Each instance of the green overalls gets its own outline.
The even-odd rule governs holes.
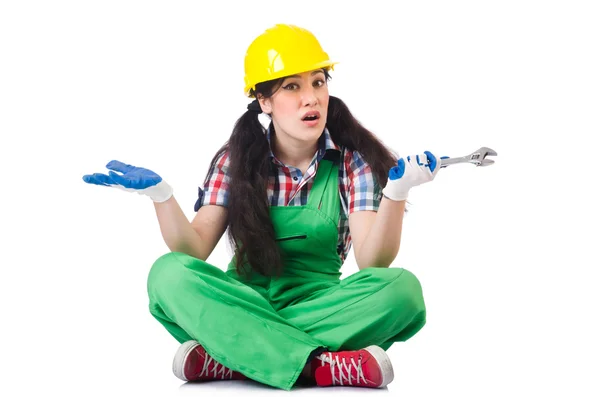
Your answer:
[[[198,341],[217,362],[252,379],[281,389],[290,390],[310,357],[324,348],[330,351],[355,350],[375,344],[386,350],[395,342],[408,340],[424,326],[426,313],[420,283],[410,271],[399,268],[366,268],[340,281],[342,262],[337,252],[338,222],[340,214],[337,163],[324,159],[319,163],[314,183],[305,206],[274,206],[270,208],[277,239],[283,253],[285,268],[283,276],[277,279],[262,276],[254,272],[251,280],[241,279],[236,273],[233,259],[226,272],[197,258],[178,252],[166,253],[153,264],[148,279],[149,308],[152,315],[181,343],[192,339]]]

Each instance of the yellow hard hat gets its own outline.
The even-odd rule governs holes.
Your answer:
[[[333,69],[333,65],[339,63],[330,61],[328,54],[324,51],[315,36],[307,30],[293,25],[278,24],[268,29],[251,43],[247,50],[245,58],[245,95],[253,97],[249,90],[255,89],[256,84],[267,81],[320,68]]]

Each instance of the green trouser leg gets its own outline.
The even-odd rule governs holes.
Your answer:
[[[172,252],[162,256],[153,264],[148,279],[149,308],[152,315],[180,342],[197,340],[217,362],[254,380],[275,387],[287,390],[292,388],[313,350],[326,346],[281,317],[261,294],[248,286],[228,276],[220,269],[205,262],[182,253]]]
[[[308,299],[278,311],[281,316],[327,346],[331,351],[352,350],[360,349],[370,345],[377,345],[386,350],[395,342],[405,341],[412,337],[426,324],[426,311],[420,282],[410,271],[400,268],[368,268],[360,271],[342,280],[339,285],[323,290]]]

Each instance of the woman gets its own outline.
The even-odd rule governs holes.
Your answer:
[[[151,314],[182,344],[174,356],[173,371],[181,380],[251,379],[289,391],[301,376],[320,386],[384,387],[393,380],[393,368],[385,351],[395,342],[408,340],[425,325],[425,308],[418,278],[403,268],[388,268],[398,253],[406,199],[410,188],[434,179],[441,162],[430,152],[398,159],[354,118],[342,101],[328,94],[329,72],[334,65],[310,31],[291,25],[277,25],[265,31],[249,46],[245,61],[245,93],[254,100],[236,124],[230,138],[213,159],[195,207],[196,215],[190,224],[174,198],[172,188],[154,172],[115,161],[108,162],[109,174],[84,175],[85,182],[115,187],[149,196],[154,202],[162,234],[171,252],[159,258],[153,265],[147,280]],[[226,229],[236,252],[226,272],[205,262]],[[352,245],[360,271],[340,281],[340,268]],[[258,119],[262,111],[272,120],[266,131]]]

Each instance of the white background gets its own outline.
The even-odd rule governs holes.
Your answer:
[[[176,198],[189,218],[212,156],[225,140],[249,101],[243,94],[243,59],[248,44],[274,23],[294,23],[312,31],[337,65],[329,92],[344,99],[359,120],[403,156],[429,150],[438,155],[463,156],[484,145],[499,152],[494,165],[485,169],[463,164],[440,171],[435,181],[412,190],[410,213],[406,216],[401,251],[392,266],[410,268],[422,281],[428,312],[428,324],[412,339],[389,349],[397,376],[387,391],[404,396],[459,395],[463,396],[598,395],[599,343],[597,148],[590,143],[600,131],[600,14],[592,1],[426,1],[401,3],[332,1],[275,2],[121,1],[5,1],[0,7],[1,255],[0,395],[12,396],[48,393],[63,395],[196,395],[282,391],[241,381],[185,386],[171,373],[171,361],[178,344],[147,311],[146,278],[153,261],[166,252],[150,198],[84,183],[83,174],[107,171],[104,164],[113,159],[154,170],[174,187]],[[224,269],[230,254],[224,238],[208,261]],[[352,255],[343,266],[344,277],[358,271]],[[348,393],[355,389],[298,391]]]

